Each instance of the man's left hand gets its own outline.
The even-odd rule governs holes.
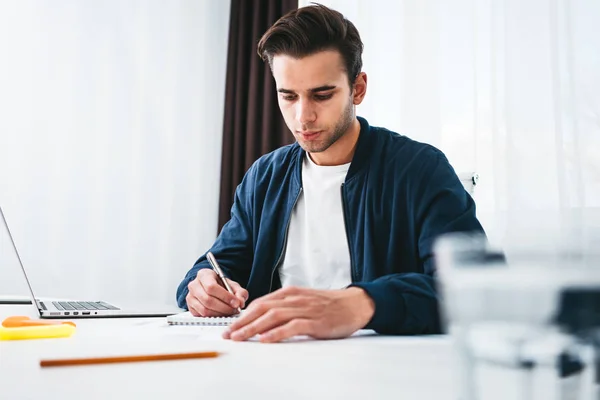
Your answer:
[[[363,289],[355,287],[339,290],[321,290],[293,287],[285,287],[254,301],[230,327],[224,334],[224,338],[242,342],[258,334],[260,342],[278,342],[299,335],[306,335],[318,339],[330,339],[347,337],[365,326],[371,319],[375,310],[374,302]]]

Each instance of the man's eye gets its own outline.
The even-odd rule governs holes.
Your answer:
[[[320,101],[327,100],[331,98],[332,98],[333,94],[328,94],[324,95],[314,95],[315,99]]]
[[[295,96],[291,95],[285,95],[287,96],[282,96],[283,99],[287,101],[291,101],[295,99]]]

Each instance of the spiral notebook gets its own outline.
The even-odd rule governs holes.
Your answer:
[[[227,326],[231,324],[235,319],[239,317],[239,314],[234,316],[226,317],[195,317],[189,312],[190,311],[186,312],[168,316],[166,318],[169,325],[187,325],[210,326]]]

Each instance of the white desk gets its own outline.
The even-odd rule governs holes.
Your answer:
[[[220,328],[170,327],[161,318],[113,319],[75,320],[78,329],[71,338],[18,341],[0,341],[0,398],[9,400],[32,399],[129,399],[234,399],[238,400],[261,399],[378,399],[391,398],[414,399],[454,399],[454,389],[452,349],[447,337],[397,337],[365,336],[333,341],[310,341],[275,344],[263,344],[255,342],[236,342],[220,339]],[[225,353],[217,358],[206,359],[51,368],[39,368],[39,360],[51,358],[97,356],[214,350]],[[6,306],[0,306],[0,320],[11,315],[38,316],[32,306]]]

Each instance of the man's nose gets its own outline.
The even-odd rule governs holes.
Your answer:
[[[304,125],[308,123],[314,122],[316,119],[316,113],[313,105],[311,101],[305,99],[301,99],[297,102],[296,109],[296,119],[300,124]]]

